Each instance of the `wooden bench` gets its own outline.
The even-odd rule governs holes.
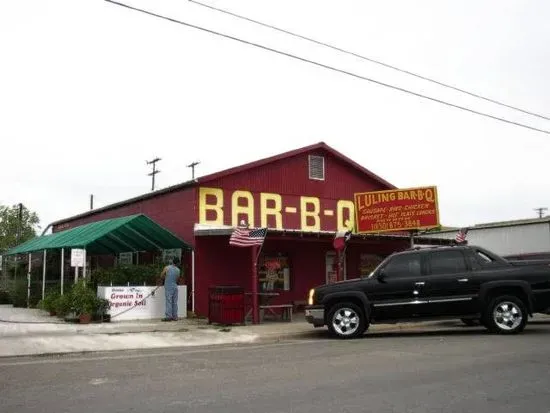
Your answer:
[[[291,322],[292,320],[293,304],[280,304],[278,305],[263,305],[259,306],[260,314],[260,320],[264,320],[265,312],[266,310],[274,315],[278,315],[275,310],[281,310],[281,319]]]
[[[307,305],[307,301],[303,300],[297,300],[292,302],[294,307],[293,310],[295,312],[304,312],[305,310],[305,306]]]

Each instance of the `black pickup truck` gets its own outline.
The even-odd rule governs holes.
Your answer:
[[[465,324],[482,323],[490,332],[505,334],[520,333],[525,327],[529,316],[547,311],[550,307],[550,266],[546,262],[508,261],[485,249],[475,246],[448,246],[444,247],[415,248],[390,255],[367,277],[320,286],[310,290],[305,312],[307,321],[317,327],[327,326],[331,333],[340,338],[354,338],[362,335],[372,323],[424,321],[431,319],[462,319]]]

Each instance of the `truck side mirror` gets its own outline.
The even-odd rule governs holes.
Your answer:
[[[384,282],[384,281],[386,277],[386,273],[384,269],[381,269],[377,272],[376,277],[379,282]]]

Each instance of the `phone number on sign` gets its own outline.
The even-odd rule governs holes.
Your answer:
[[[404,220],[400,221],[378,222],[370,224],[372,230],[387,230],[404,228],[413,227],[420,227],[421,225],[420,220]]]

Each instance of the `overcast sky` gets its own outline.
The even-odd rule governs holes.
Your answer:
[[[39,214],[42,225],[89,209],[89,194],[94,194],[96,208],[150,191],[148,158],[161,157],[157,179],[159,189],[190,179],[189,162],[199,161],[198,176],[322,141],[399,187],[436,185],[439,191],[441,224],[462,226],[491,221],[536,217],[535,207],[550,207],[549,174],[550,136],[481,117],[242,44],[96,0],[7,0],[0,2],[0,204],[22,203]],[[237,12],[535,112],[550,116],[550,1],[434,1],[202,0],[212,5]],[[458,94],[408,76],[217,13],[184,0],[130,0],[129,4],[293,53],[366,76],[543,129],[550,129],[550,122]]]

